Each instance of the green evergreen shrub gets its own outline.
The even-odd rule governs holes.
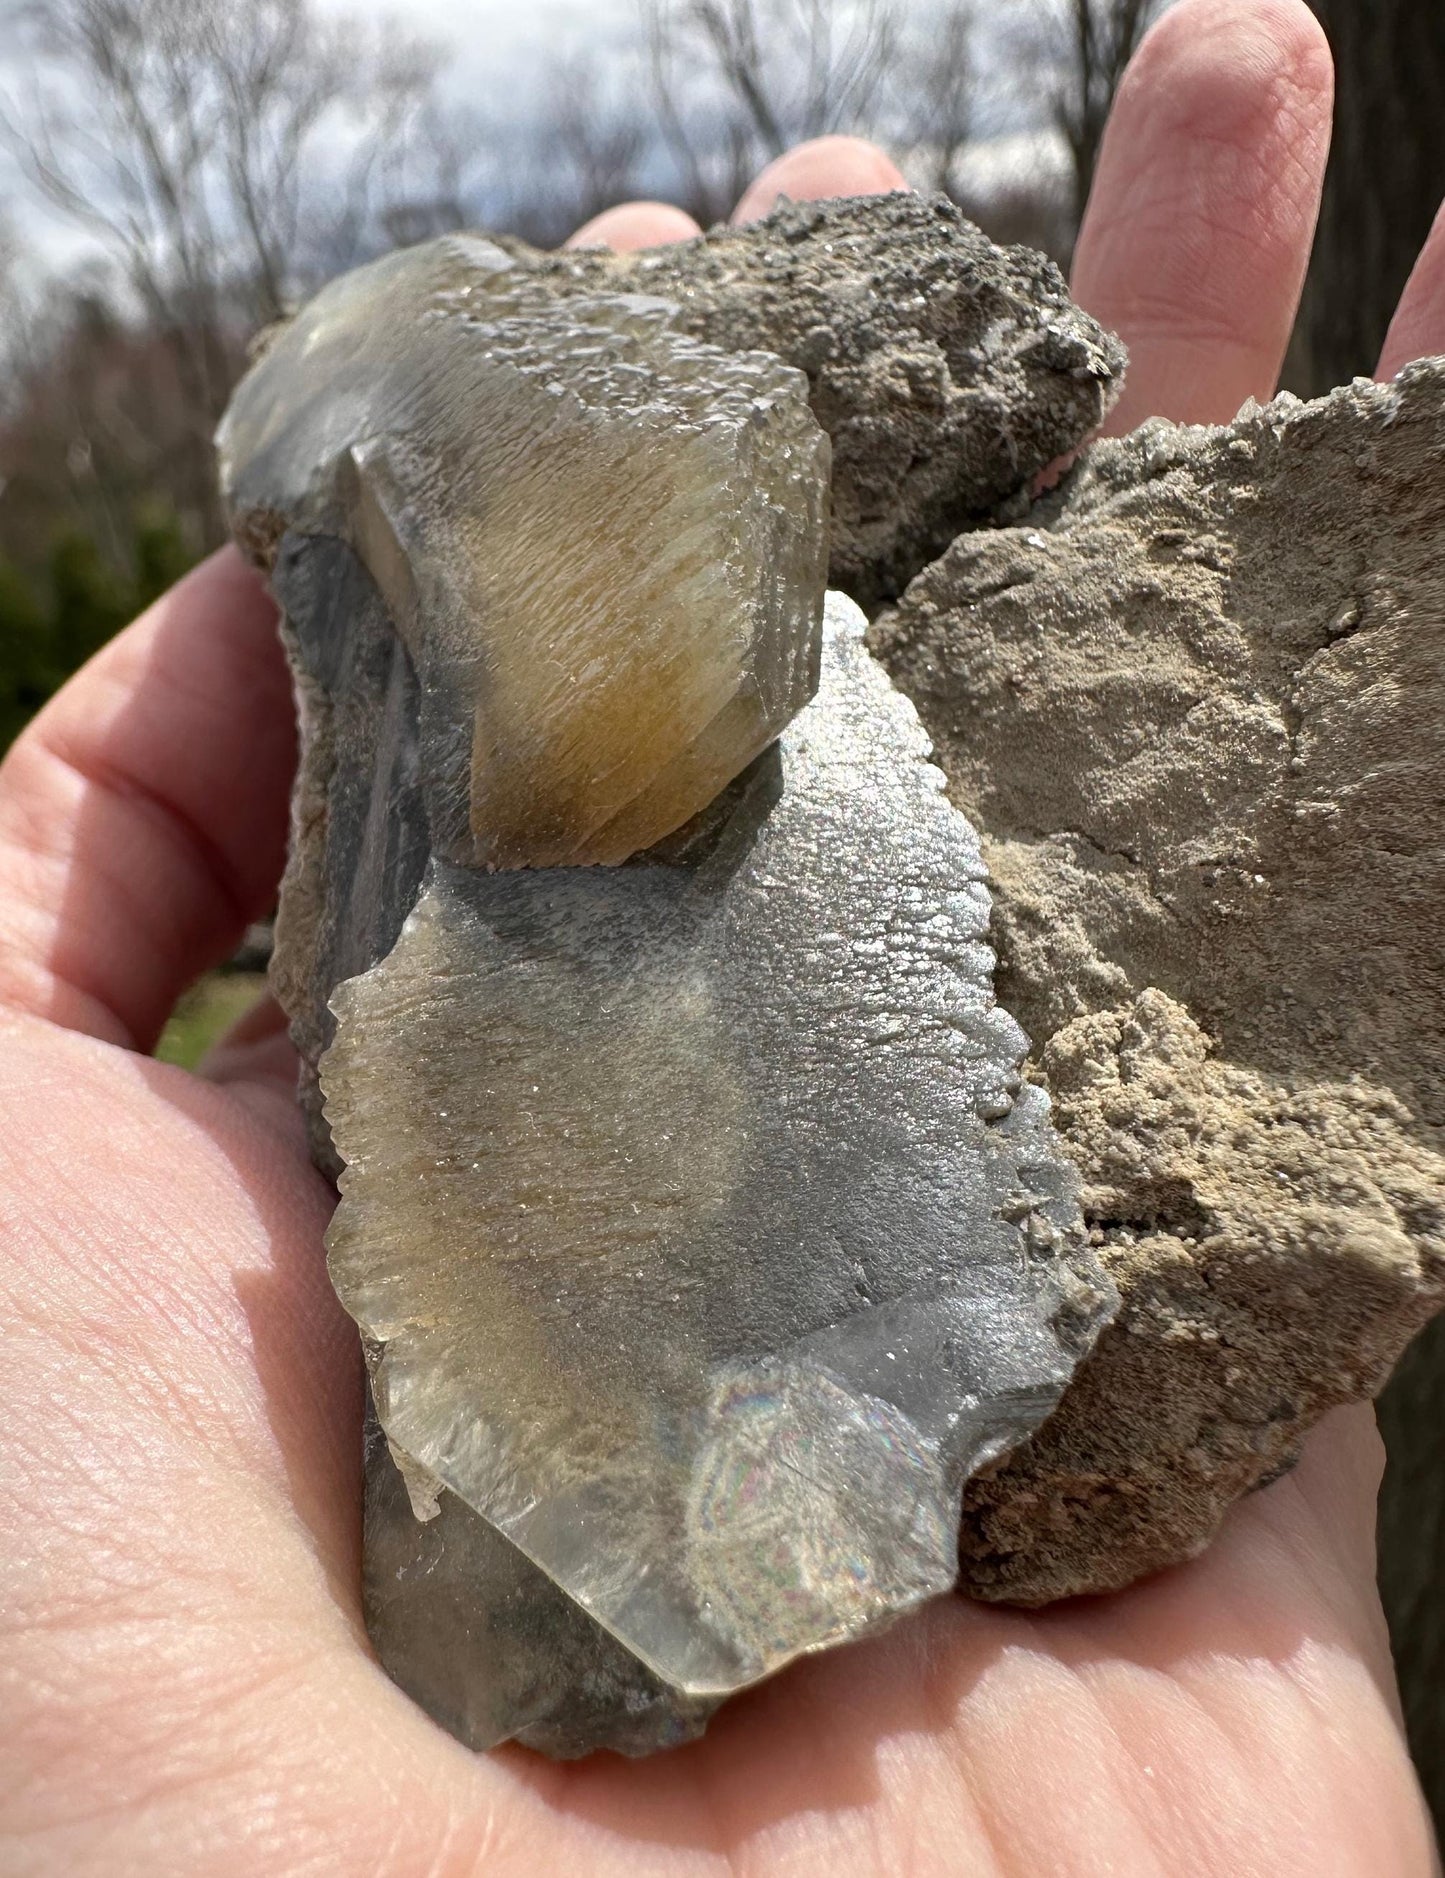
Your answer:
[[[73,527],[59,532],[52,542],[42,583],[29,577],[11,562],[0,556],[0,752],[6,748],[30,718],[61,684],[125,625],[184,574],[194,562],[177,517],[168,510],[150,506],[138,514],[132,528],[128,567],[118,568],[90,535]]]

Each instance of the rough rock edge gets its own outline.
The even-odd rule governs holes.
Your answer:
[[[334,1182],[342,1170],[323,1113],[317,1066],[327,1040],[324,1014],[313,1011],[307,975],[318,950],[325,883],[325,825],[330,812],[329,794],[336,763],[330,694],[308,669],[290,621],[283,610],[278,617],[278,630],[290,671],[298,734],[297,765],[291,793],[286,861],[279,887],[273,946],[268,971],[268,989],[287,1017],[289,1034],[299,1057],[297,1097],[305,1121],[311,1156],[319,1170]]]
[[[998,248],[947,197],[902,193],[780,205],[761,221],[657,249],[619,255],[596,249],[545,255],[510,237],[492,237],[556,295],[638,290],[676,302],[679,329],[729,350],[767,349],[807,373],[814,412],[834,443],[832,585],[847,592],[869,612],[901,589],[958,534],[1025,498],[1037,473],[1095,429],[1118,395],[1126,356],[1119,342],[1071,301],[1062,275],[1049,259],[1023,246]]]
[[[1202,1549],[1235,1498],[1288,1468],[1305,1431],[1330,1407],[1375,1393],[1410,1337],[1445,1301],[1445,1077],[1439,1017],[1445,994],[1429,910],[1445,903],[1432,845],[1445,752],[1445,573],[1430,566],[1445,532],[1445,364],[1414,367],[1392,388],[1360,382],[1308,407],[1288,397],[1218,429],[1151,424],[1124,441],[1099,446],[1023,528],[961,539],[874,629],[873,646],[920,709],[958,802],[988,830],[1002,997],[1035,1033],[1035,1069],[1083,1175],[1086,1216],[1124,1304],[1049,1424],[965,1497],[962,1586],[975,1595],[1029,1604],[1116,1587]],[[1373,942],[1398,948],[1423,982],[1397,1024],[1381,1014]],[[1340,972],[1359,975],[1358,1011],[1317,1032],[1312,1015],[1341,1002]],[[1190,772],[1189,714],[1206,730]],[[1119,673],[1108,721],[1096,709]]]

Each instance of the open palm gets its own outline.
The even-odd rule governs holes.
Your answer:
[[[267,599],[234,554],[220,554],[164,599],[77,678],[18,743],[0,772],[0,1211],[4,1234],[0,1508],[0,1867],[8,1874],[376,1874],[381,1878],[574,1874],[1080,1874],[1415,1874],[1431,1869],[1429,1836],[1398,1726],[1371,1556],[1377,1449],[1368,1411],[1341,1412],[1317,1433],[1298,1471],[1236,1509],[1208,1555],[1130,1592],[1029,1616],[947,1600],[880,1639],[798,1666],[723,1712],[704,1741],[653,1761],[551,1765],[515,1748],[476,1758],[439,1731],[388,1682],[369,1655],[358,1612],[360,1362],[325,1276],[321,1240],[333,1196],[308,1164],[291,1094],[295,1065],[272,1008],[262,1007],[194,1078],[146,1056],[177,994],[275,897],[294,751],[289,688]],[[1330,61],[1303,0],[1182,0],[1147,40],[1120,95],[1078,255],[1077,297],[1128,340],[1134,365],[1115,430],[1153,414],[1214,421],[1273,388],[1304,270],[1328,138]],[[871,147],[831,138],[773,164],[741,204],[899,187],[896,171]],[[1437,228],[1396,319],[1383,371],[1445,344],[1445,229]],[[694,232],[676,211],[638,204],[609,213],[581,236],[632,248]]]

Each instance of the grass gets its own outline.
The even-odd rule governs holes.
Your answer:
[[[267,986],[264,972],[215,972],[203,977],[182,996],[154,1052],[158,1059],[193,1070],[220,1036],[251,1007]]]

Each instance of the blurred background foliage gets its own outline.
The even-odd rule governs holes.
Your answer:
[[[48,544],[39,564],[0,558],[0,749],[9,743],[29,718],[76,669],[188,569],[194,558],[177,513],[153,502],[140,508],[123,532],[118,555],[78,525],[62,523],[48,532]]]

